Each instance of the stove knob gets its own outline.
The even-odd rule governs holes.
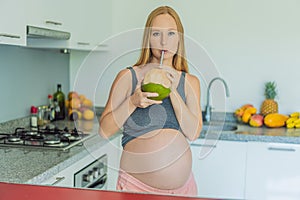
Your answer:
[[[92,182],[93,180],[93,171],[89,171],[87,174],[83,174],[83,181],[88,182]]]
[[[64,130],[65,132],[69,132],[69,131],[68,127],[65,127]]]
[[[98,178],[100,174],[100,171],[98,167],[94,167],[93,170],[93,174],[94,178]]]
[[[101,175],[105,174],[104,171],[104,167],[103,167],[101,168],[100,168],[99,172]]]

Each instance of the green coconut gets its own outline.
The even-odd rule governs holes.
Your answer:
[[[156,69],[151,69],[151,70],[147,72],[144,78],[141,88],[143,92],[159,93],[157,94],[160,96],[154,97],[148,97],[149,99],[156,100],[162,100],[167,97],[168,97],[171,91],[170,89],[171,83],[164,70],[155,68]]]

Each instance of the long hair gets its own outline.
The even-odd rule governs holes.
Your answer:
[[[184,29],[178,14],[171,7],[165,6],[161,6],[152,11],[149,15],[146,22],[143,37],[141,54],[135,66],[145,65],[145,64],[149,63],[152,56],[152,53],[150,49],[150,38],[151,28],[153,24],[153,19],[157,16],[163,14],[169,14],[175,21],[177,26],[177,30],[179,33],[179,42],[178,49],[175,55],[174,56],[172,64],[175,69],[181,71],[188,72],[188,65],[186,59],[185,49],[184,42]]]

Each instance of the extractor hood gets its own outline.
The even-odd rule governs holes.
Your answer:
[[[71,36],[71,33],[63,31],[56,30],[39,27],[38,27],[27,25],[27,37],[30,38],[45,38],[61,40],[69,40]]]

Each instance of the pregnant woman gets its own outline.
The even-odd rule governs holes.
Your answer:
[[[123,149],[120,164],[119,176],[117,186],[118,190],[137,192],[166,194],[189,195],[197,195],[197,187],[192,172],[192,157],[188,141],[198,139],[202,126],[202,117],[200,105],[200,84],[198,78],[188,73],[188,65],[185,57],[184,36],[183,26],[177,13],[171,8],[167,6],[161,6],[152,11],[148,17],[145,27],[140,57],[136,64],[119,72],[114,81],[103,113],[100,118],[100,135],[108,138],[123,128],[122,145]],[[167,75],[171,91],[168,97],[162,100],[151,100],[150,97],[156,97],[158,93],[142,92],[141,85],[146,73],[153,68],[162,69]]]

